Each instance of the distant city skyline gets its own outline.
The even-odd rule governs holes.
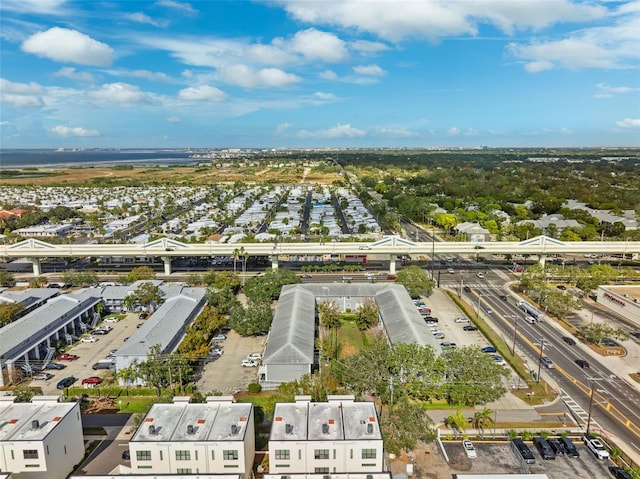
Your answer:
[[[640,147],[640,1],[496,0],[366,0],[180,1],[174,0],[130,1],[1,0],[0,140],[2,148],[307,148],[556,147]]]

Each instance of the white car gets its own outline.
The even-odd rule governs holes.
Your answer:
[[[586,436],[583,436],[583,441],[590,451],[599,459],[605,459],[609,458],[610,454],[609,453],[604,446],[599,440],[594,438],[590,438]]]
[[[111,326],[107,325],[102,325],[95,329],[97,329],[107,331],[111,331],[114,329]]]
[[[502,356],[495,354],[493,355],[491,355],[492,360],[497,364],[502,366],[506,365],[506,362]]]
[[[467,440],[463,440],[462,443],[463,447],[468,458],[476,458],[477,454],[474,446],[471,441]]]
[[[249,354],[246,359],[248,359],[254,361],[258,361],[262,359],[262,355],[259,353],[254,352]]]
[[[105,318],[104,321],[106,323],[115,323],[119,322],[119,318],[112,316]]]
[[[449,274],[455,274],[455,270],[453,268],[449,268],[448,271]]]
[[[85,336],[80,339],[80,342],[85,343],[94,343],[98,341],[98,338],[97,338],[93,336]]]
[[[478,272],[477,275],[478,278],[483,279],[485,277],[484,273],[480,272]]]
[[[436,339],[443,339],[445,338],[445,334],[441,332],[437,332],[433,334]]]
[[[463,317],[458,317],[453,321],[456,323],[468,323],[470,322],[469,318]]]
[[[535,324],[536,322],[535,318],[534,318],[531,316],[525,316],[524,319],[527,323],[531,324]]]
[[[257,367],[258,365],[259,364],[255,361],[247,358],[242,361],[242,367]]]

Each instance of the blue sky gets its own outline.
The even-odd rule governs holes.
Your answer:
[[[49,147],[416,147],[640,146],[640,1],[498,0],[321,0],[226,1],[2,0],[0,4],[0,108],[2,148]]]

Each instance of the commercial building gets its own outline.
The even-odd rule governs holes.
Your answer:
[[[375,474],[384,473],[385,467],[383,441],[374,403],[370,402],[355,402],[354,396],[329,396],[327,402],[312,402],[310,396],[297,396],[294,403],[276,403],[269,441],[269,473],[266,477],[277,479],[294,474]]]
[[[602,305],[610,309],[635,324],[637,329],[640,329],[640,286],[626,285],[601,285],[597,291],[597,302]]]
[[[30,403],[16,403],[14,396],[0,396],[0,471],[12,473],[12,479],[65,479],[81,461],[84,455],[84,446],[79,402],[60,403],[58,396],[35,396]]]
[[[206,403],[197,404],[189,402],[190,397],[175,397],[172,404],[154,404],[149,411],[130,441],[131,469],[132,474],[223,474],[243,479],[251,477],[252,468],[255,452],[254,427],[254,412],[252,403],[234,403],[232,396],[212,396],[206,398]]]

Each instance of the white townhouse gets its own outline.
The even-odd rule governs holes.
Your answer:
[[[204,403],[189,403],[190,397],[174,397],[172,404],[154,404],[143,420],[129,443],[132,474],[210,474],[237,475],[238,479],[246,479],[252,477],[252,468],[255,452],[254,410],[252,403],[234,403],[232,396],[209,396]]]
[[[35,396],[30,403],[15,403],[15,396],[0,396],[0,473],[11,473],[13,479],[65,479],[81,461],[84,456],[84,445],[79,402],[60,403],[58,396]]]
[[[321,474],[326,479],[331,475],[350,474],[363,474],[370,475],[384,472],[385,466],[383,440],[374,402],[355,402],[354,396],[329,396],[327,402],[312,402],[310,396],[296,396],[294,403],[276,403],[269,441],[269,472],[264,478],[276,479],[297,474]]]

